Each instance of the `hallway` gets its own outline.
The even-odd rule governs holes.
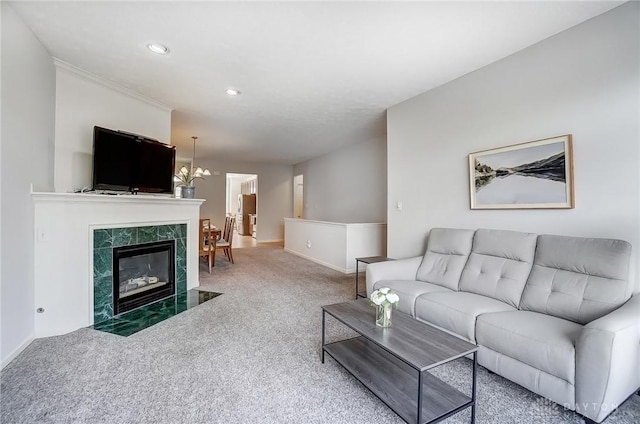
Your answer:
[[[257,247],[258,243],[257,243],[256,239],[249,235],[243,236],[234,231],[233,242],[232,241],[233,248],[240,248]]]

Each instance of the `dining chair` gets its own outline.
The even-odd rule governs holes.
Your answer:
[[[228,218],[229,221],[227,229],[227,222],[225,222],[225,231],[222,238],[216,243],[216,249],[222,249],[225,255],[230,262],[234,263],[232,252],[232,242],[234,233],[233,228],[235,224],[235,217]],[[223,236],[226,232],[226,238]]]
[[[199,232],[199,257],[202,258],[206,257],[208,259],[209,273],[212,273],[212,268],[215,264],[216,242],[216,237],[212,236],[210,219],[200,219]]]
[[[236,216],[235,214],[231,214],[229,215],[228,216],[229,220],[231,220],[231,218],[234,218],[233,224],[231,225],[230,230],[231,231],[237,230],[237,221],[235,220]]]
[[[227,241],[229,240],[229,235],[233,230],[232,217],[228,215],[225,219],[225,225],[221,237],[222,240]]]

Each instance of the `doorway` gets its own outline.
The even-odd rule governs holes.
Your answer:
[[[258,226],[257,204],[258,186],[258,178],[257,174],[226,173],[226,215],[236,218],[234,230],[233,248],[253,247],[257,246]]]
[[[294,209],[293,214],[294,218],[302,219],[304,212],[304,193],[303,174],[294,176]]]

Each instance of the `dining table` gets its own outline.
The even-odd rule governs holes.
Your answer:
[[[215,240],[219,240],[221,237],[222,233],[222,229],[218,227],[214,226],[204,226],[202,229],[208,233],[207,238],[208,239],[215,236]]]

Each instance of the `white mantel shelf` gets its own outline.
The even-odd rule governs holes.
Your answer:
[[[173,205],[180,204],[192,204],[201,205],[206,199],[192,199],[176,198],[172,196],[153,195],[143,194],[134,195],[128,194],[120,194],[116,195],[89,193],[73,193],[51,192],[32,192],[32,198],[36,201],[63,202],[67,203],[72,202],[95,202],[102,203],[106,202],[129,203],[169,204]]]
[[[32,192],[34,211],[34,255],[35,307],[43,309],[41,313],[35,312],[35,338],[67,333],[93,324],[94,303],[93,282],[93,234],[95,229],[105,228],[134,227],[179,224],[187,224],[187,290],[199,286],[199,268],[197,252],[197,243],[199,231],[200,206],[205,199],[185,199],[156,195],[122,195],[46,192]]]

